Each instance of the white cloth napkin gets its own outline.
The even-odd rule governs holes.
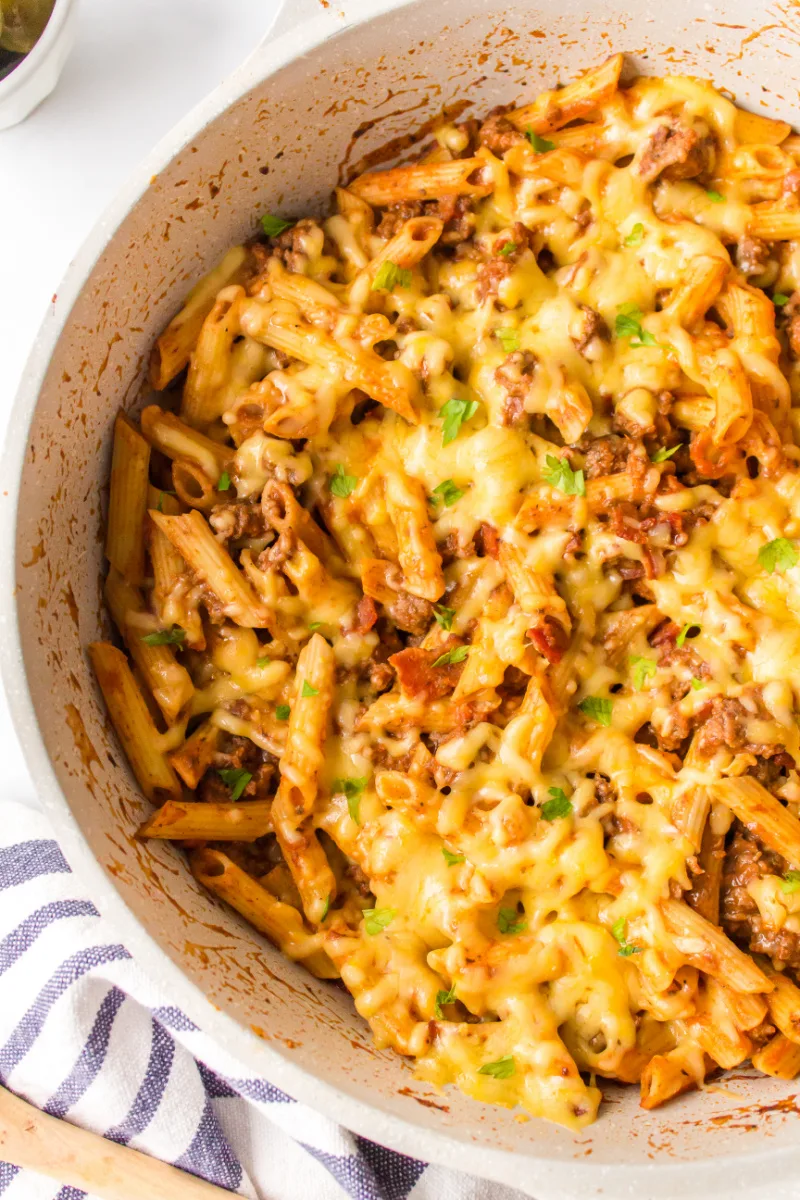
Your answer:
[[[249,1077],[146,978],[109,923],[99,913],[70,870],[45,817],[14,802],[0,802],[0,1083],[49,1113],[164,1160],[255,1200],[458,1200],[524,1200],[520,1192],[411,1159],[364,1140],[290,1098],[262,1078]],[[0,1161],[0,1196],[5,1200],[77,1200],[85,1194]]]

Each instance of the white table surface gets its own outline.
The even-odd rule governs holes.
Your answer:
[[[0,435],[13,417],[14,396],[35,334],[71,258],[122,184],[153,145],[212,88],[248,55],[270,24],[280,0],[81,0],[76,44],[55,92],[22,124],[0,135]],[[12,728],[7,701],[0,690],[0,792],[36,806],[36,791]]]

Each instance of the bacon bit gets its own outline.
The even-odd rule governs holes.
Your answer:
[[[538,651],[554,666],[561,662],[569,640],[568,635],[561,623],[551,616],[545,616],[542,623],[529,629],[528,635]]]
[[[475,536],[475,544],[478,555],[482,557],[487,556],[497,559],[499,555],[500,538],[497,529],[489,523],[482,522]]]
[[[651,633],[648,638],[649,644],[653,647],[663,646],[667,643],[671,643],[673,647],[680,632],[680,627],[674,622],[667,618],[659,624]]]
[[[418,647],[407,648],[391,656],[388,661],[396,671],[402,692],[410,698],[430,701],[442,698],[454,690],[463,669],[464,663],[442,665],[434,669],[433,663],[446,652],[462,644],[462,640],[451,635],[446,641],[433,649],[425,649]]]
[[[372,596],[363,595],[357,606],[356,617],[356,622],[353,627],[353,631],[359,634],[365,634],[374,626],[378,618],[378,611]]]

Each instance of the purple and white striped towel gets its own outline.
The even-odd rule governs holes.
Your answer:
[[[458,1200],[522,1200],[521,1193],[405,1157],[361,1139],[289,1097],[262,1078],[243,1077],[239,1067],[147,980],[109,923],[83,893],[42,815],[5,800],[0,806],[0,1082],[45,1111],[176,1165],[255,1200]],[[85,1194],[0,1161],[0,1195],[5,1200],[77,1200]]]

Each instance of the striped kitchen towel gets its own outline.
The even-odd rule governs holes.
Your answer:
[[[0,802],[0,1082],[49,1113],[174,1164],[244,1196],[266,1200],[410,1200],[523,1200],[518,1192],[405,1157],[364,1140],[290,1098],[263,1078],[249,1077],[145,977],[71,872],[44,816],[17,803]],[[0,1195],[5,1200],[77,1200],[85,1194],[0,1161]]]

